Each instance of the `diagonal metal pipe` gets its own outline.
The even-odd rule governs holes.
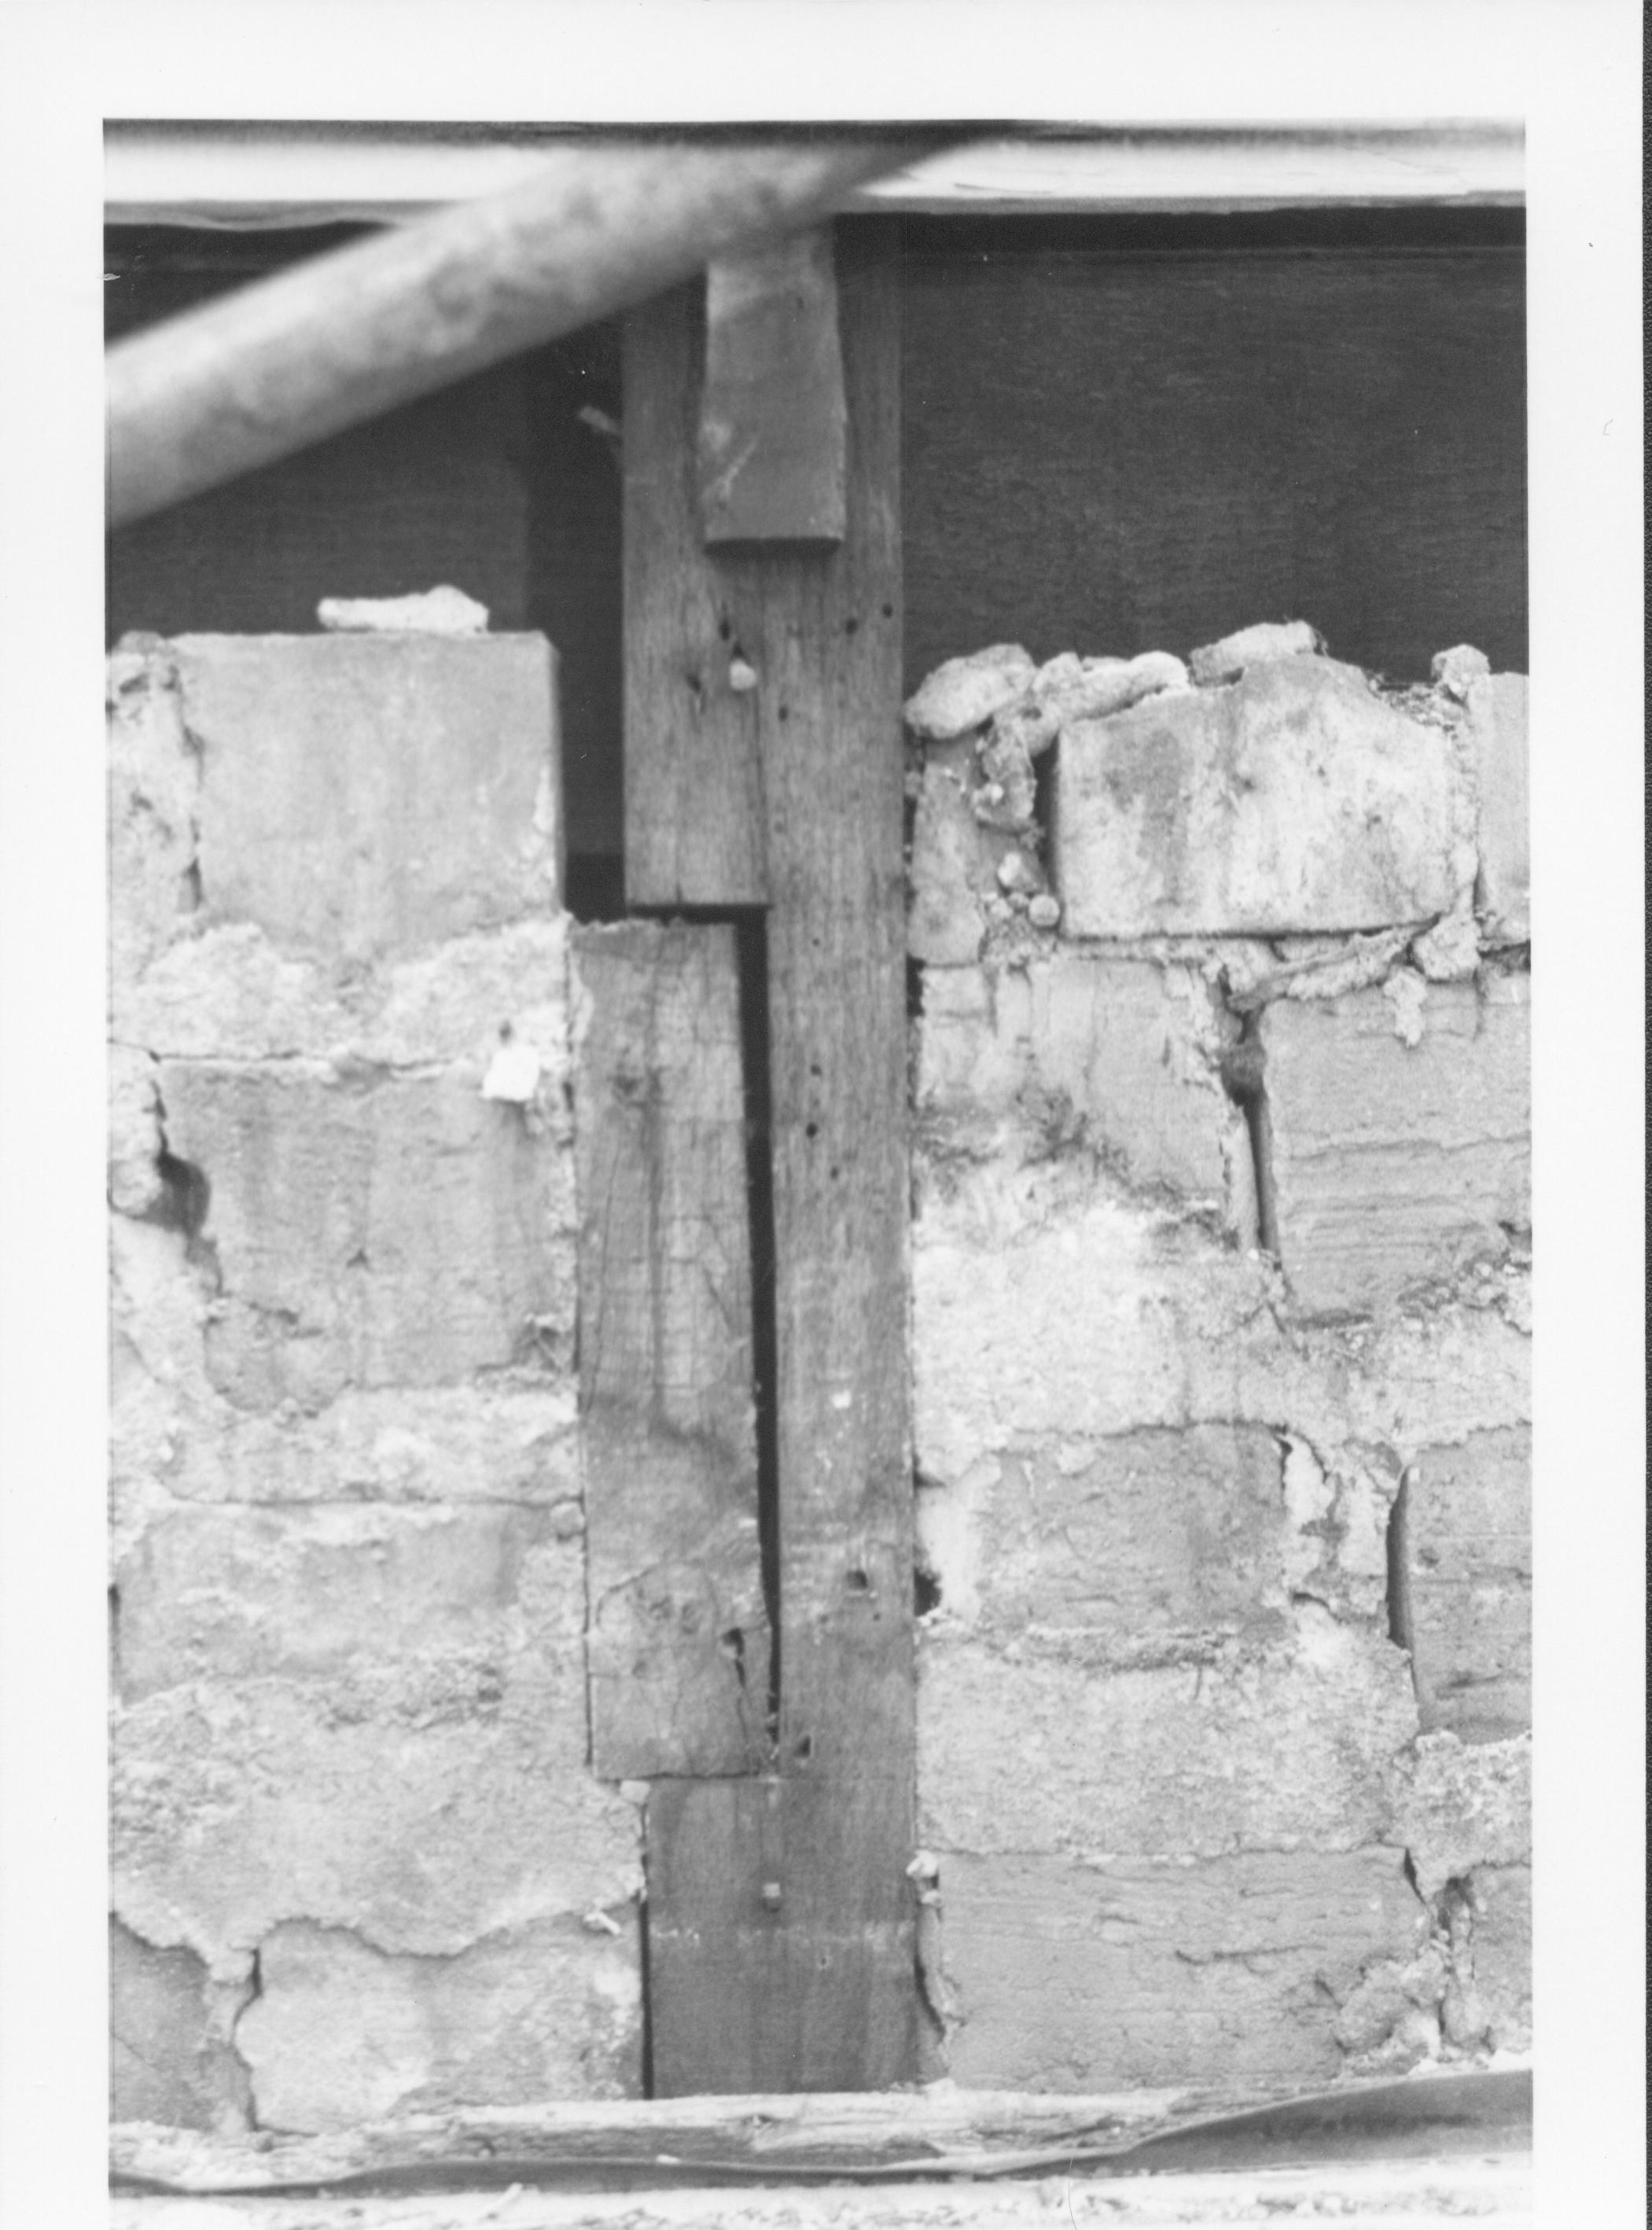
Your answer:
[[[713,257],[756,246],[821,219],[852,190],[974,134],[894,126],[874,133],[850,131],[575,144],[550,152],[532,180],[318,257],[120,342],[106,353],[107,525],[131,523],[526,349],[633,305],[693,274]]]

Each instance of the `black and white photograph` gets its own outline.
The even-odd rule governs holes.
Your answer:
[[[7,2219],[140,2230],[640,2230],[688,2226],[1631,2222],[1643,2207],[1643,1187],[1640,934],[1640,377],[1620,287],[1638,235],[1638,15],[1610,0],[1532,6],[615,4],[526,12],[299,4],[230,10],[79,10],[134,68],[86,70],[72,236],[78,490],[59,740],[20,720],[0,820],[22,852],[70,821],[76,923],[60,976],[38,863],[7,877],[13,1170],[59,1272],[9,1242],[0,1370],[23,1399],[0,1527],[9,1838],[0,1895],[0,2090],[13,2124],[77,2100],[71,2200],[24,2145]],[[30,2052],[46,1930],[80,1963]],[[48,1335],[92,1362],[73,1395],[42,1382]],[[51,1920],[31,1917],[56,1844],[74,1849]],[[63,1107],[60,1180],[23,1181]],[[1597,113],[1601,145],[1574,159],[1557,119]]]

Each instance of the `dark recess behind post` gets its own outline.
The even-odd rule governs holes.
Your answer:
[[[1526,667],[1523,215],[1517,210],[1352,210],[1251,216],[906,221],[902,280],[907,687],[943,659],[997,640],[1020,640],[1036,655],[1188,648],[1256,618],[1305,616],[1323,629],[1335,654],[1404,680],[1423,677],[1434,650],[1468,640],[1504,670]],[[108,630],[311,632],[322,595],[399,595],[449,580],[490,606],[495,628],[543,629],[558,651],[571,905],[588,918],[618,911],[622,884],[620,472],[608,441],[578,414],[620,415],[617,329],[598,325],[110,538]],[[111,338],[353,235],[353,229],[243,235],[121,227],[107,235],[106,298]]]

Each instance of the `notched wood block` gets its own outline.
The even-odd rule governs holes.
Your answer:
[[[796,236],[756,254],[713,261],[707,270],[706,369],[698,441],[700,512],[706,545],[776,540],[838,544],[846,530],[846,404],[831,231],[827,228]]]

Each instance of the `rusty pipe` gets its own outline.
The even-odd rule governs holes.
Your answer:
[[[855,186],[909,165],[965,134],[897,126],[892,131],[575,143],[550,153],[533,177],[500,193],[451,207],[416,223],[327,253],[117,343],[106,354],[107,522],[111,529],[139,519],[510,356],[637,303],[694,274],[714,256],[753,247],[817,221]]]

